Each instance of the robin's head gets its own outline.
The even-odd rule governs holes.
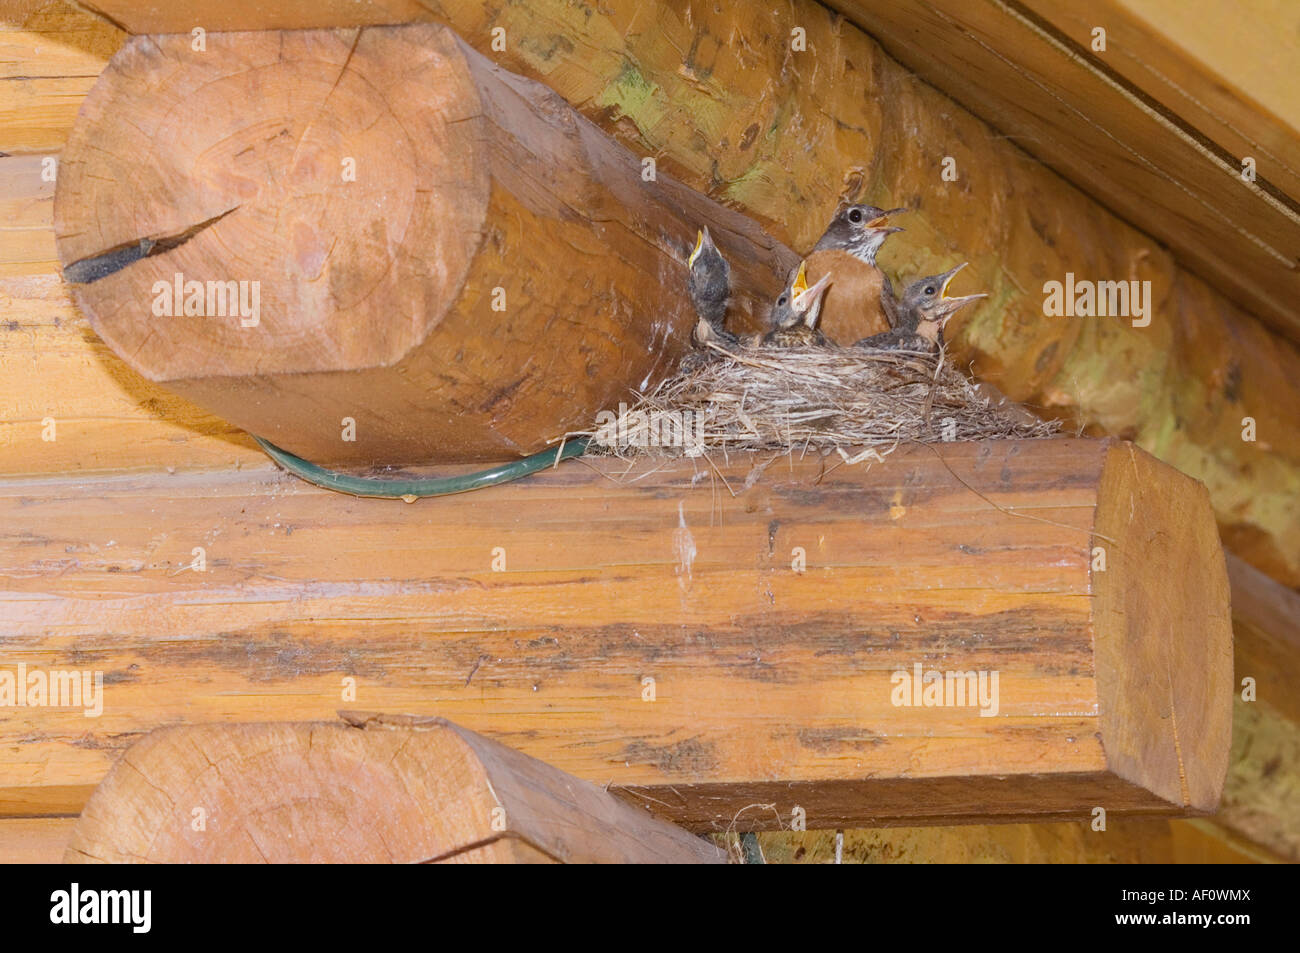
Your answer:
[[[807,283],[806,262],[802,262],[774,303],[769,314],[769,328],[774,329],[786,329],[802,323],[811,328],[816,326],[820,316],[823,296],[830,282],[830,275],[825,275],[811,286]]]
[[[904,208],[885,210],[870,205],[842,203],[837,209],[830,223],[813,250],[839,249],[847,252],[862,260],[874,265],[877,252],[888,235],[904,230],[890,224],[890,218],[908,211]]]
[[[956,312],[965,305],[988,296],[984,293],[962,296],[948,296],[947,291],[953,279],[968,263],[964,262],[941,274],[920,278],[908,285],[899,302],[898,311],[906,323],[927,336],[937,335]]]

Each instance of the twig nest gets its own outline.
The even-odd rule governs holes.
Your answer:
[[[632,404],[599,415],[588,452],[619,455],[698,456],[715,451],[748,450],[838,452],[846,461],[879,460],[901,442],[1044,438],[1059,432],[1059,422],[1038,420],[1018,405],[992,401],[978,385],[939,355],[856,348],[774,348],[742,347],[732,351],[711,344],[711,352],[690,354],[677,374]]]

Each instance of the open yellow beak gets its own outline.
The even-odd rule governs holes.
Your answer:
[[[797,273],[791,287],[793,297],[804,294],[808,289],[808,285],[806,273],[806,261],[802,261],[800,265]]]
[[[699,230],[697,233],[697,240],[693,250],[688,259],[688,267],[692,267],[702,250],[704,246],[706,230]]]
[[[963,262],[945,274],[943,280],[939,297],[944,298],[948,297],[948,288],[957,273],[966,267],[967,263]]]
[[[792,298],[792,306],[796,313],[803,314],[809,312],[813,305],[817,303],[831,282],[831,274],[826,274],[810,287],[805,283],[803,289],[794,291]]]
[[[966,304],[989,296],[985,293],[981,293],[962,296],[948,296],[948,288],[955,275],[968,264],[964,262],[955,267],[950,271],[944,274],[941,289],[940,297],[943,303],[942,309],[941,324],[945,326],[950,319]]]

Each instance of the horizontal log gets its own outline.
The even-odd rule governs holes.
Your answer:
[[[125,32],[85,8],[60,0],[8,0],[0,12],[0,154],[49,154],[62,148],[82,100],[114,52],[126,38]]]
[[[440,25],[417,25],[359,30],[215,34],[196,52],[189,35],[131,38],[89,94],[62,157],[53,217],[59,256],[78,303],[96,331],[135,371],[313,462],[369,464],[493,460],[535,452],[569,431],[590,429],[598,412],[665,378],[678,363],[696,319],[686,294],[686,263],[700,226],[709,226],[731,263],[736,317],[759,315],[798,259],[748,219],[651,170],[542,85],[504,72]]]
[[[76,817],[0,817],[0,862],[8,864],[53,864],[62,862],[71,831],[76,821]]]
[[[1216,820],[1220,826],[1292,862],[1300,862],[1300,777],[1295,767],[1300,760],[1300,725],[1282,716],[1272,707],[1257,701],[1246,701],[1239,696],[1233,707],[1233,738],[1229,770]]]
[[[57,257],[50,224],[55,180],[46,170],[57,160],[50,156],[10,156],[0,162],[0,219],[4,224],[0,228],[0,278],[38,274],[50,274],[57,271]]]
[[[1088,823],[969,825],[957,827],[890,828],[844,832],[843,862],[898,863],[1008,862],[1013,863],[1089,862],[1094,863],[1232,863],[1272,862],[1284,859],[1245,840],[1227,836],[1208,820],[1123,817],[1109,819],[1105,833],[1094,832]],[[59,864],[63,860],[76,817],[0,818],[0,862]],[[759,842],[767,863],[828,863],[834,859],[834,832],[782,832],[760,833]],[[735,835],[714,835],[714,841],[738,849]]]
[[[1013,326],[1034,331],[1038,344],[1059,339],[1068,358],[1056,399],[1079,403],[1079,417],[1093,422],[1102,407],[1107,429],[1128,433],[1210,482],[1227,538],[1256,562],[1286,578],[1288,546],[1298,537],[1288,526],[1286,471],[1295,455],[1285,435],[1298,431],[1292,413],[1300,404],[1285,396],[1274,404],[1262,431],[1275,437],[1267,450],[1226,437],[1205,438],[1205,421],[1229,421],[1212,382],[1230,380],[1223,369],[1238,369],[1242,407],[1259,407],[1269,393],[1284,394],[1300,376],[1289,363],[1294,355],[1233,319],[1234,308],[1214,296],[1196,295],[1158,306],[1178,308],[1172,323],[1189,331],[1187,342],[1178,345],[1117,326],[1103,335],[1076,335],[1071,321],[1045,318],[1016,306],[1012,292]],[[19,281],[0,279],[0,358],[5,398],[0,427],[0,472],[12,474],[111,469],[249,465],[261,457],[239,430],[130,373],[91,333],[44,262],[39,276]],[[767,69],[756,61],[730,76],[736,49],[723,42],[708,66],[723,81],[692,82],[678,75],[666,37],[707,52],[719,27],[712,11],[692,10],[695,36],[665,7],[659,34],[628,33],[613,0],[587,20],[566,22],[580,39],[572,48],[532,42],[513,45],[502,60],[547,80],[634,149],[655,150],[698,186],[737,191],[746,156],[766,156],[772,147],[761,138],[748,153],[724,132],[711,156],[696,150],[691,133],[709,113],[699,101],[744,88]],[[1039,244],[1031,256],[1085,273],[1086,264],[1070,264],[1102,247],[1096,241],[1062,242],[1061,229],[1102,236],[1105,216],[1082,211],[1073,194],[1024,164],[1015,173],[1034,186],[999,199],[1010,221],[1026,221],[1024,195],[1044,196],[1046,208],[1068,207],[1068,213],[1041,224],[1044,237],[1019,235],[1019,244]],[[840,131],[823,139],[814,157],[847,156],[847,125],[860,120],[871,96],[841,97],[837,86],[815,91],[820,113],[798,108],[810,89],[789,83],[774,93],[776,142],[791,142],[787,117],[799,115],[803,124],[834,114]],[[630,63],[669,99],[688,98],[693,107],[655,119],[649,111],[638,113],[639,127],[627,121],[635,100],[605,106],[623,63]],[[489,27],[506,24],[512,37],[526,39],[565,14],[544,2],[487,13],[457,23],[486,52]],[[1233,761],[1250,758],[1252,767],[1229,776],[1225,799],[1239,806],[1280,779],[1271,754],[1259,759],[1239,716]],[[77,102],[45,112],[43,85],[26,81],[0,84],[0,98],[14,96],[0,130],[17,133],[31,116],[63,115],[56,142],[65,138]],[[52,33],[25,34],[32,47],[13,56],[15,72],[32,77],[48,63]],[[753,39],[768,30],[767,13],[752,10],[749,21],[730,27],[752,58],[769,52]],[[778,203],[756,210],[774,220],[777,231],[804,228],[805,216],[773,211],[785,198],[759,188],[748,195]],[[1009,380],[1036,383],[1035,352],[987,368]],[[978,345],[981,362],[1016,352],[1025,339],[1018,334],[984,338]],[[1117,382],[1139,379],[1151,367],[1160,367],[1161,389],[1137,400]],[[973,141],[989,132],[949,103],[943,113],[962,138]],[[871,42],[845,24],[836,43],[857,58]],[[29,809],[43,811],[79,795],[51,787]],[[1246,815],[1258,837],[1277,821],[1257,802]],[[932,246],[955,223],[922,210]],[[928,180],[914,180],[927,209],[947,200]],[[805,192],[828,202],[835,183],[803,177]],[[893,88],[889,103],[931,95],[923,85]],[[48,414],[59,419],[59,441],[41,442],[41,419]],[[1237,618],[1237,665],[1256,632]],[[1254,668],[1256,678],[1286,683],[1285,668]],[[116,29],[97,19],[91,28],[110,49]],[[887,79],[896,67],[886,58],[876,58],[870,75]],[[26,206],[45,213],[46,233],[32,238],[51,247],[47,200]],[[781,160],[798,176],[808,161],[798,150]],[[903,251],[914,239],[905,232],[886,248]],[[774,183],[760,175],[742,179],[747,188]],[[979,167],[972,171],[977,189],[990,189]],[[991,154],[1015,155],[990,138]],[[999,265],[1024,281],[1015,260]],[[24,151],[11,140],[0,144],[4,151]],[[981,237],[961,240],[964,248],[978,247]],[[739,107],[728,115],[737,122],[748,117]],[[40,189],[39,176],[18,177]],[[0,166],[28,159],[0,158]],[[1243,600],[1234,592],[1234,616]]]
[[[1287,168],[1271,155],[1230,152],[1114,72],[1110,64],[1123,56],[1123,36],[1108,37],[1105,52],[1092,51],[1092,28],[1115,26],[1112,2],[1089,4],[1086,14],[1075,5],[1040,1],[971,3],[966,0],[900,0],[884,4],[863,0],[830,0],[830,5],[872,34],[892,56],[1010,137],[1021,148],[1172,249],[1177,258],[1290,339],[1300,341],[1300,191],[1283,194],[1279,185],[1292,185]],[[1265,41],[1251,55],[1275,55],[1279,72],[1291,59],[1284,48]],[[1147,29],[1132,37],[1139,57],[1149,43],[1159,43],[1159,30]],[[1256,154],[1256,179],[1243,180],[1241,159]],[[1231,9],[1234,21],[1251,14],[1238,4]],[[1064,32],[1053,21],[1069,22]]]
[[[24,474],[62,474],[91,471],[167,470],[264,464],[265,456],[247,432],[134,373],[96,336],[71,301],[68,286],[52,273],[0,279],[0,308],[6,316],[0,323],[0,377],[4,386],[0,423],[0,472],[8,476]]]
[[[1124,437],[1208,485],[1225,541],[1234,552],[1288,585],[1300,587],[1300,516],[1291,502],[1300,492],[1300,351],[1262,326],[1237,300],[1181,269],[1161,243],[1139,232],[1034,160],[1017,145],[891,60],[868,35],[809,0],[782,8],[657,5],[654,30],[641,27],[646,7],[637,0],[606,0],[593,10],[554,0],[486,7],[474,0],[447,0],[416,10],[389,0],[275,4],[238,0],[160,5],[108,0],[98,5],[135,32],[187,32],[200,20],[212,30],[330,26],[440,19],[500,65],[545,83],[636,154],[659,157],[659,168],[753,216],[776,238],[799,250],[811,247],[842,190],[845,171],[860,171],[865,195],[886,206],[915,205],[907,231],[885,246],[882,260],[888,270],[910,274],[970,259],[978,285],[996,293],[987,302],[958,316],[950,329],[954,356],[1018,401],[1073,418],[1090,431]],[[1154,320],[1144,329],[1122,320],[1044,317],[1042,284],[1070,273],[1094,279],[1151,280]],[[796,56],[786,41],[794,24],[807,30],[808,50]],[[941,179],[936,157],[952,156],[961,175],[957,184]],[[1256,423],[1257,440],[1241,439],[1245,416]],[[504,52],[491,49],[499,28],[507,39]],[[185,435],[170,434],[183,452]],[[50,404],[60,396],[44,387]]]
[[[1300,724],[1300,695],[1293,688],[1300,680],[1300,593],[1282,585],[1230,554],[1225,560],[1231,588],[1231,601],[1234,630],[1234,663],[1238,679],[1249,677],[1255,682],[1258,700],[1288,720]]]
[[[442,716],[615,791],[693,829],[728,829],[746,804],[776,802],[787,826],[796,805],[815,827],[1089,815],[1094,809],[1175,814],[1212,811],[1226,766],[1231,686],[1226,580],[1204,489],[1127,444],[1064,439],[902,448],[872,469],[777,461],[734,499],[752,473],[740,459],[714,472],[707,464],[646,465],[619,481],[624,464],[567,465],[517,484],[413,506],[339,497],[261,469],[222,474],[13,481],[0,484],[6,660],[44,671],[103,671],[103,713],[94,719],[72,709],[16,709],[0,729],[0,811],[76,810],[125,745],[160,724],[322,719],[341,705]],[[999,673],[999,709],[894,705],[903,674],[927,670]]]
[[[841,863],[1040,864],[1084,863],[1091,864],[1240,864],[1277,862],[1282,859],[1252,844],[1227,836],[1206,820],[1171,820],[1140,818],[1112,818],[1103,832],[1086,823],[971,825],[962,827],[895,828],[844,832],[840,850]],[[836,862],[835,832],[785,832],[760,833],[757,838],[765,863],[823,864]]]
[[[1170,25],[1201,19],[1146,12],[1120,0],[1088,4],[1084,10],[1048,1],[970,3],[965,0],[833,0],[828,5],[879,40],[890,53],[1080,187],[1175,251],[1180,258],[1294,339],[1300,338],[1296,265],[1300,255],[1300,193],[1295,186],[1294,129],[1260,106],[1259,88],[1284,104],[1295,41],[1274,39],[1286,33],[1287,15],[1264,3],[1212,4],[1200,37],[1220,62],[1203,65],[1201,71],[1254,69],[1248,89],[1235,91],[1217,74],[1183,88],[1158,69],[1188,64],[1188,55],[1160,58],[1176,38],[1198,33],[1196,27]],[[637,29],[640,3],[618,0],[580,14],[560,2],[488,9],[471,0],[416,4],[408,0],[301,0],[269,6],[256,0],[192,0],[163,6],[149,0],[102,0],[96,6],[135,33],[187,33],[196,22],[211,30],[257,30],[402,23],[425,18],[446,22],[471,35],[501,26],[512,53],[571,87],[600,87],[584,66],[611,64],[619,89],[600,90],[611,99],[636,101],[657,132],[679,138],[685,130],[663,130],[664,105],[641,93],[652,86],[639,61],[628,72],[622,44],[654,50],[681,73],[676,83],[708,96],[711,83],[723,84],[717,68],[730,54],[750,73],[766,45],[782,65],[778,78],[759,75],[744,81],[775,101],[774,89],[816,82],[790,48],[791,28],[802,27],[808,41],[804,60],[814,60],[829,83],[855,82],[835,69],[834,58],[854,30],[827,26],[824,12],[812,1],[761,10],[746,5],[705,10],[674,2],[656,3],[656,30]],[[734,116],[699,112],[708,133],[748,127],[753,105]],[[1092,27],[1114,30],[1105,53],[1091,53]],[[1247,154],[1258,158],[1257,181],[1242,181],[1239,161]],[[758,168],[741,188],[782,189]],[[806,126],[813,110],[790,112],[774,102],[767,109]],[[680,22],[702,29],[696,37],[671,36]],[[1237,25],[1252,20],[1262,25],[1246,40]],[[719,136],[706,134],[695,147],[716,150]],[[1142,78],[1135,82],[1125,58],[1137,59]],[[852,139],[857,130],[841,123],[837,138]],[[1154,72],[1164,83],[1141,82]],[[1218,42],[1235,34],[1235,45]]]
[[[160,729],[130,747],[92,795],[71,834],[66,860],[78,863],[715,863],[725,860],[721,849],[653,818],[595,786],[443,720],[354,714],[347,722],[211,725]]]
[[[1293,687],[1300,681],[1300,594],[1279,584],[1231,556],[1226,560],[1230,582],[1234,633],[1234,666],[1237,694],[1234,703],[1232,755],[1222,800],[1215,823],[1294,862],[1300,862],[1300,731],[1300,701]]]
[[[1196,16],[1183,16],[1182,0],[1093,0],[1088,5],[1056,4],[1046,0],[1020,0],[1022,6],[1069,40],[1091,50],[1093,29],[1104,25],[1108,49],[1092,58],[1095,64],[1109,70],[1172,117],[1237,161],[1233,173],[1240,173],[1240,158],[1250,156],[1266,171],[1263,181],[1294,203],[1300,195],[1300,113],[1285,66],[1300,58],[1300,8],[1267,0],[1208,0],[1197,5]]]

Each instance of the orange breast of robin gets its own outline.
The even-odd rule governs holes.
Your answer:
[[[880,300],[883,277],[880,270],[841,250],[822,250],[813,252],[807,259],[807,279],[810,285],[826,274],[831,274],[831,283],[824,296],[820,326],[833,337],[844,340],[854,340],[890,330]]]

